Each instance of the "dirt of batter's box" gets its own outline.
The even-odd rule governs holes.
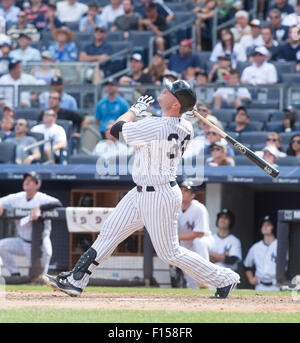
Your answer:
[[[5,299],[0,302],[0,308],[18,308],[25,307],[48,308],[101,309],[144,310],[154,310],[179,311],[211,311],[234,312],[262,312],[285,313],[300,313],[300,296],[296,299],[292,296],[267,296],[259,294],[251,295],[238,295],[232,294],[226,299],[210,299],[208,294],[178,294],[166,293],[162,294],[152,293],[119,293],[84,292],[81,297],[75,298],[56,291],[21,291],[23,290],[13,291],[8,290],[5,294]]]

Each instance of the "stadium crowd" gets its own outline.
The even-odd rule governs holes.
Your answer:
[[[165,77],[173,81],[181,77],[195,86],[199,96],[198,109],[218,126],[229,131],[236,137],[245,137],[244,143],[274,165],[288,155],[298,157],[298,142],[296,133],[299,128],[297,108],[289,104],[279,110],[275,107],[268,117],[259,115],[256,105],[266,92],[267,101],[270,89],[261,87],[275,85],[282,82],[280,65],[292,62],[291,71],[295,73],[300,72],[300,38],[297,18],[300,11],[300,1],[258,1],[257,13],[251,13],[253,1],[216,1],[206,0],[179,2],[156,0],[92,0],[23,0],[3,0],[0,6],[0,92],[1,124],[0,139],[15,144],[18,151],[27,141],[31,144],[43,138],[47,140],[39,155],[30,150],[20,159],[20,153],[15,154],[15,163],[42,163],[50,160],[54,163],[61,163],[60,152],[67,149],[69,154],[77,153],[82,128],[90,124],[93,117],[99,131],[99,140],[105,139],[108,124],[115,120],[142,94],[156,95],[155,89],[133,88],[129,97],[126,87],[144,84],[162,87]],[[103,91],[97,104],[86,112],[79,103],[78,99],[64,90],[65,78],[60,66],[61,62],[97,65],[91,72],[92,76],[83,80],[81,84],[91,83],[96,87],[101,86]],[[194,121],[195,133],[204,140],[206,164],[210,166],[228,165],[232,166],[240,164],[238,153],[231,149],[221,137],[211,130],[206,130],[200,122]],[[153,56],[148,57],[148,49],[134,42],[130,46],[128,68],[118,70],[110,57],[115,54],[120,42],[130,42],[132,34],[137,32],[149,33],[143,40],[153,37]],[[195,25],[196,37],[192,37],[190,30],[161,35],[165,31],[175,26],[183,11],[195,19],[190,25]],[[57,138],[50,133],[58,130],[40,129],[45,123],[45,118],[53,117],[53,125],[64,128],[66,135],[63,144],[55,144]],[[218,42],[213,46],[213,20],[218,20],[218,24],[232,23],[218,31]],[[20,91],[19,87],[24,85],[35,86],[49,86],[51,91]],[[262,131],[266,134],[260,141],[246,140],[247,132]],[[18,137],[19,118],[26,124],[25,140]],[[34,119],[25,111],[32,108],[41,110]],[[51,139],[53,144],[52,160],[47,147]],[[215,85],[206,89],[203,97],[200,93],[205,85]],[[178,49],[169,51],[175,41]],[[153,112],[160,110],[154,102]],[[28,73],[27,64],[33,66]],[[33,136],[38,131],[42,136]],[[126,59],[128,52],[120,58]],[[99,150],[94,148],[91,154]],[[120,34],[119,40],[114,35]],[[272,105],[266,111],[272,110]]]

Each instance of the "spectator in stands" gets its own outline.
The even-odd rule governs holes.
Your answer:
[[[107,123],[111,120],[118,120],[119,116],[126,112],[130,107],[129,103],[122,98],[118,93],[118,85],[116,80],[111,79],[106,82],[106,88],[107,96],[103,99],[98,102],[96,109],[95,117],[99,126],[99,130],[103,138],[105,138],[105,134]]]
[[[289,146],[287,150],[287,155],[289,156],[293,156],[300,157],[300,134],[295,134],[291,137],[290,141]]]
[[[209,82],[208,74],[204,71],[202,70],[200,71],[196,71],[195,74],[195,87],[196,85],[195,91],[198,99],[206,104],[211,104],[211,100],[213,96],[214,92],[214,89],[205,87],[206,84],[210,83]],[[196,87],[198,86],[204,86],[204,87]]]
[[[203,6],[198,6],[194,7],[193,11],[196,13],[197,17],[195,24],[196,24],[196,32],[197,46],[197,50],[200,51],[202,50],[202,42],[203,44],[202,34],[205,30],[207,32],[205,36],[211,36],[212,33],[210,27],[212,26],[211,24],[214,17],[215,12],[215,8],[217,5],[217,1],[215,0],[206,0]]]
[[[27,16],[27,21],[33,25],[38,16],[43,17],[45,17],[47,10],[47,5],[44,4],[42,0],[30,0],[30,6],[23,9]],[[37,22],[36,22],[37,24],[39,23]]]
[[[143,30],[151,30],[156,36],[162,34],[168,28],[166,20],[164,17],[158,14],[157,6],[155,3],[151,2],[145,7],[146,18],[141,18],[139,22],[140,29]],[[167,37],[162,37],[160,36],[155,39],[155,46],[156,50],[163,51],[164,51],[167,45],[166,43]]]
[[[246,62],[247,58],[245,50],[241,44],[239,43],[235,43],[234,41],[234,37],[232,33],[229,28],[224,28],[219,31],[219,37],[220,41],[217,43],[213,49],[209,60],[216,63],[220,55],[225,56],[223,55],[230,54],[231,58],[232,66],[232,68],[236,68],[238,62]]]
[[[275,84],[278,79],[276,67],[273,64],[266,62],[269,57],[269,52],[267,48],[263,46],[260,46],[255,48],[254,52],[253,61],[252,65],[245,68],[242,73],[241,78],[241,83],[246,84],[258,85],[261,84]]]
[[[274,39],[273,32],[271,27],[262,27],[261,32],[262,38],[264,42],[264,46],[268,49],[269,53],[269,57],[268,60],[275,61],[277,60],[278,56],[279,47],[279,43],[275,40]]]
[[[59,20],[63,23],[75,22],[79,22],[82,17],[88,12],[88,7],[86,4],[76,0],[66,0],[62,1],[58,1],[56,4],[57,8],[57,16]]]
[[[2,27],[0,27],[0,45],[4,43],[8,43],[11,44],[11,40],[9,36],[5,33],[5,28],[2,29]]]
[[[285,16],[282,22],[282,24],[288,26],[288,27],[292,26],[297,25],[299,24],[300,8],[300,1],[298,0],[296,2],[295,9],[296,7],[296,12],[290,14]]]
[[[296,61],[296,71],[299,72],[300,70],[300,41],[299,28],[296,26],[291,26],[289,30],[289,37],[287,41],[287,42],[280,45],[278,51],[278,56],[277,60],[280,62],[289,61]]]
[[[31,37],[28,35],[24,33],[20,33],[18,41],[20,47],[16,49],[11,51],[10,56],[13,59],[21,61],[22,63],[33,62],[40,62],[41,60],[41,55],[39,50],[30,46],[31,42]]]
[[[53,62],[51,53],[48,51],[43,51],[41,55],[42,61],[41,59],[42,64],[43,65],[34,67],[30,73],[32,75],[38,80],[43,80],[46,84],[50,84],[51,83],[51,79],[56,76],[61,76],[61,74],[59,70],[52,67],[52,66],[49,64]]]
[[[224,141],[220,140],[213,143],[210,147],[210,151],[211,157],[209,157],[206,161],[207,165],[212,167],[225,166],[235,166],[235,159],[227,155],[226,149],[227,145]]]
[[[167,66],[163,53],[159,51],[156,51],[153,56],[151,62],[147,68],[145,68],[143,72],[150,75],[152,79],[153,82],[157,85],[161,85],[165,76],[170,72],[170,71]]]
[[[290,25],[283,24],[282,21],[281,12],[277,9],[273,8],[269,13],[269,18],[271,25],[271,26],[273,33],[274,39],[279,43],[286,41],[288,39],[289,33],[288,33]]]
[[[94,32],[96,27],[103,27],[107,28],[107,22],[104,20],[99,12],[99,7],[97,3],[96,2],[92,2],[88,4],[88,10],[87,14],[83,16],[80,20],[79,27],[79,31],[82,32],[88,32],[92,33]]]
[[[130,66],[131,74],[129,75],[122,76],[120,80],[121,84],[125,80],[130,80],[130,84],[133,85],[148,84],[152,84],[153,82],[151,77],[149,73],[144,72],[144,64],[143,60],[142,55],[138,53],[133,53],[130,59]],[[153,90],[141,89],[135,89],[142,95],[146,94],[154,96],[154,94]]]
[[[177,54],[173,54],[171,55],[169,60],[168,67],[170,70],[175,71],[180,75],[177,76],[182,77],[185,71],[188,67],[191,67],[196,68],[196,71],[201,69],[200,64],[201,66],[200,60],[198,55],[193,53],[193,48],[192,41],[188,39],[184,39],[180,41],[179,49]]]
[[[33,24],[27,22],[27,19],[25,11],[21,10],[18,14],[18,22],[10,27],[7,33],[10,38],[12,42],[13,48],[16,48],[18,44],[18,40],[21,33],[28,35],[31,39],[33,41],[38,41],[40,37],[38,32],[36,28]]]
[[[59,91],[54,90],[50,92],[48,101],[49,105],[49,109],[51,109],[55,111],[57,115],[57,119],[60,120],[68,120],[72,121],[73,125],[74,132],[73,136],[76,137],[80,137],[80,129],[88,124],[88,119],[83,116],[82,114],[77,111],[72,110],[64,108],[61,105],[61,95]],[[43,120],[43,116],[45,111],[43,111],[39,117],[39,121]]]
[[[218,56],[218,63],[215,63],[209,72],[208,77],[208,82],[211,82],[223,84],[228,83],[230,71],[231,69],[231,55],[229,54],[224,54],[226,55],[222,55]]]
[[[138,13],[142,18],[145,18],[146,17],[145,8],[149,3],[154,2],[157,7],[158,14],[164,17],[168,23],[169,22],[172,21],[175,17],[175,15],[173,11],[163,2],[165,1],[157,0],[141,0],[140,3],[136,3],[134,10],[134,12]]]
[[[233,132],[240,133],[244,132],[249,131],[249,129],[248,125],[250,122],[250,118],[245,107],[241,106],[236,109],[235,119],[234,117],[235,124],[235,128],[234,126]]]
[[[281,150],[281,139],[282,141],[280,134],[276,132],[269,132],[266,141],[266,146],[273,145],[278,149],[278,157],[283,157],[287,156],[287,154]],[[263,157],[263,150],[261,151],[255,151],[255,154],[259,156],[259,157]]]
[[[78,60],[78,53],[76,44],[74,42],[75,38],[74,34],[68,27],[64,26],[60,28],[53,31],[53,37],[56,43],[50,45],[48,49],[52,56],[53,62],[73,62]]]
[[[46,12],[45,13],[41,13],[33,20],[33,24],[34,24],[38,31],[51,31],[59,28],[63,26],[63,24],[57,17],[56,12],[57,8],[55,3],[48,3]]]
[[[274,8],[279,10],[281,13],[283,19],[290,14],[294,13],[295,11],[292,5],[288,3],[288,0],[275,0],[275,4],[271,5],[269,8],[269,12],[270,14],[270,10],[274,9]]]
[[[251,33],[250,35],[246,35],[240,39],[240,44],[244,47],[242,48],[246,51],[247,57],[251,56],[255,47],[259,46],[264,45],[264,42],[261,33],[261,24],[260,20],[256,19],[252,19],[254,20],[250,21]]]
[[[64,91],[64,85],[63,78],[60,76],[54,76],[51,80],[50,84],[52,92],[54,90],[59,92],[61,96],[61,107],[67,109],[77,111],[78,107],[76,99],[71,95]],[[44,95],[40,101],[44,105],[44,109],[48,109],[49,107],[49,101],[48,103],[49,96],[49,92],[48,94],[44,94]]]
[[[12,104],[8,102],[6,102],[3,104],[2,111],[2,115],[4,116],[8,116],[14,119],[15,118],[15,114],[16,114],[15,110]]]
[[[165,78],[166,78],[172,82],[176,82],[174,81],[178,80],[178,73],[177,73],[174,71],[170,71],[166,73],[164,77]]]
[[[49,109],[44,112],[43,118],[43,122],[35,126],[31,130],[32,132],[36,132],[44,134],[44,139],[47,140],[52,139],[52,150],[51,147],[51,143],[49,142],[45,143],[44,146],[45,161],[49,161],[51,158],[51,154],[53,151],[55,158],[55,162],[57,162],[59,158],[60,152],[63,149],[67,147],[67,140],[65,131],[63,127],[56,124],[57,116],[56,111]]]
[[[206,155],[210,154],[210,149],[211,145],[217,142],[221,141],[224,146],[225,146],[226,152],[228,156],[234,157],[234,152],[233,148],[229,146],[224,138],[212,129],[207,130],[205,133],[204,155]]]
[[[0,77],[6,74],[8,74],[9,70],[8,68],[9,64],[9,62],[13,59],[9,56],[12,49],[12,48],[11,44],[7,43],[2,43],[0,46],[0,56],[1,54],[0,61]]]
[[[133,0],[123,0],[123,6],[124,14],[117,17],[114,22],[110,29],[111,31],[115,31],[119,30],[124,32],[124,39],[128,39],[130,30],[138,30],[139,28],[139,23],[140,15],[134,12],[134,4]]]
[[[17,16],[20,10],[20,8],[14,5],[15,1],[13,0],[2,0],[2,5],[0,8],[0,17],[2,17],[5,19],[6,23],[10,23],[11,22],[16,23],[17,21]]]
[[[107,5],[103,7],[101,14],[102,20],[105,22],[109,29],[111,25],[112,26],[116,19],[118,17],[124,14],[123,3],[122,5],[122,0],[110,0],[110,4]]]
[[[8,115],[4,116],[3,115],[1,122],[1,131],[5,133],[5,140],[9,138],[14,137],[14,119],[10,116],[6,116]]]
[[[231,29],[232,34],[233,32],[234,40],[235,42],[239,42],[243,36],[252,34],[251,33],[251,28],[249,24],[249,16],[248,12],[244,10],[240,10],[235,13],[236,24]]]
[[[295,131],[295,123],[297,119],[298,114],[296,109],[294,107],[290,106],[288,106],[288,107],[284,109],[284,116],[282,122],[282,124],[278,125],[271,126],[269,129],[271,130],[269,131],[274,131],[279,133],[284,132],[288,132]]]
[[[110,131],[115,122],[116,121],[111,120],[107,124],[105,132],[105,139],[99,141],[94,148],[92,154],[95,155],[102,157],[103,160],[107,160],[110,158],[122,155],[128,155],[132,153],[133,152],[132,147],[127,146],[126,144],[117,139],[113,136],[111,135]]]
[[[223,130],[224,129],[222,124],[218,119],[216,116],[212,115],[210,110],[208,109],[206,105],[202,104],[199,110],[199,106],[198,108],[198,112],[203,115],[204,114],[206,114],[206,119],[208,120],[216,126]],[[210,126],[204,123],[199,119],[197,122],[197,125],[194,126],[194,135],[197,136],[203,136],[205,140],[206,140],[206,134],[211,128]],[[205,144],[208,144],[208,142],[209,141],[205,141]]]
[[[242,106],[243,102],[248,102],[251,100],[251,96],[247,88],[243,87],[237,88],[231,88],[225,87],[227,88],[220,87],[215,91],[213,98],[213,109],[228,108],[237,108]],[[240,76],[237,70],[231,70],[229,76],[228,85],[233,86],[240,86]]]
[[[263,154],[262,158],[266,161],[272,166],[276,168],[278,168],[278,166],[276,163],[277,160],[279,156],[279,152],[275,145],[267,145],[263,150]]]
[[[40,84],[38,80],[33,77],[33,76],[23,72],[22,65],[21,61],[15,60],[11,60],[9,64],[9,73],[4,75],[0,78],[0,97],[11,103],[16,107],[30,107],[30,92],[26,91],[22,92],[20,96],[20,104],[18,103],[19,93],[19,85],[35,85]],[[1,87],[3,85],[9,85],[14,86],[14,91],[9,87]],[[0,104],[1,106],[1,99]]]
[[[22,118],[18,118],[16,123],[14,129],[15,136],[10,138],[6,139],[7,142],[11,142],[16,144],[16,157],[15,164],[30,164],[35,161],[41,160],[41,154],[39,148],[37,147],[27,151],[24,151],[24,148],[28,146],[37,142],[35,138],[26,134],[29,132],[29,125],[26,119]]]

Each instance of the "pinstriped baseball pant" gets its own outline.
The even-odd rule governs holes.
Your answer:
[[[155,192],[146,192],[143,186],[143,192],[138,192],[136,187],[131,190],[118,204],[106,221],[102,229],[92,247],[98,253],[95,259],[99,264],[109,258],[118,245],[120,243],[137,230],[146,227],[158,257],[165,262],[176,266],[198,281],[210,284],[216,287],[223,287],[232,284],[238,280],[240,276],[228,268],[224,268],[216,265],[206,260],[196,253],[180,246],[178,238],[177,219],[182,201],[182,194],[178,185],[171,187],[170,184],[155,186]],[[68,279],[70,283],[79,288],[84,288],[88,283],[89,275],[85,274],[81,280],[75,280],[71,274]],[[97,267],[92,263],[88,268],[91,273]]]

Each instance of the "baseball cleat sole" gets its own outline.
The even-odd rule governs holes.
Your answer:
[[[209,298],[214,299],[223,299],[227,298],[230,293],[235,286],[240,282],[239,280],[235,282],[234,283],[227,286],[221,288],[217,288],[217,289],[216,293],[212,296]]]
[[[59,277],[54,277],[47,274],[46,274],[42,276],[42,278],[45,284],[49,286],[55,290],[58,290],[63,292],[73,297],[78,297],[81,295],[82,291],[83,290],[72,285],[67,281],[63,283],[60,282],[58,278]]]

